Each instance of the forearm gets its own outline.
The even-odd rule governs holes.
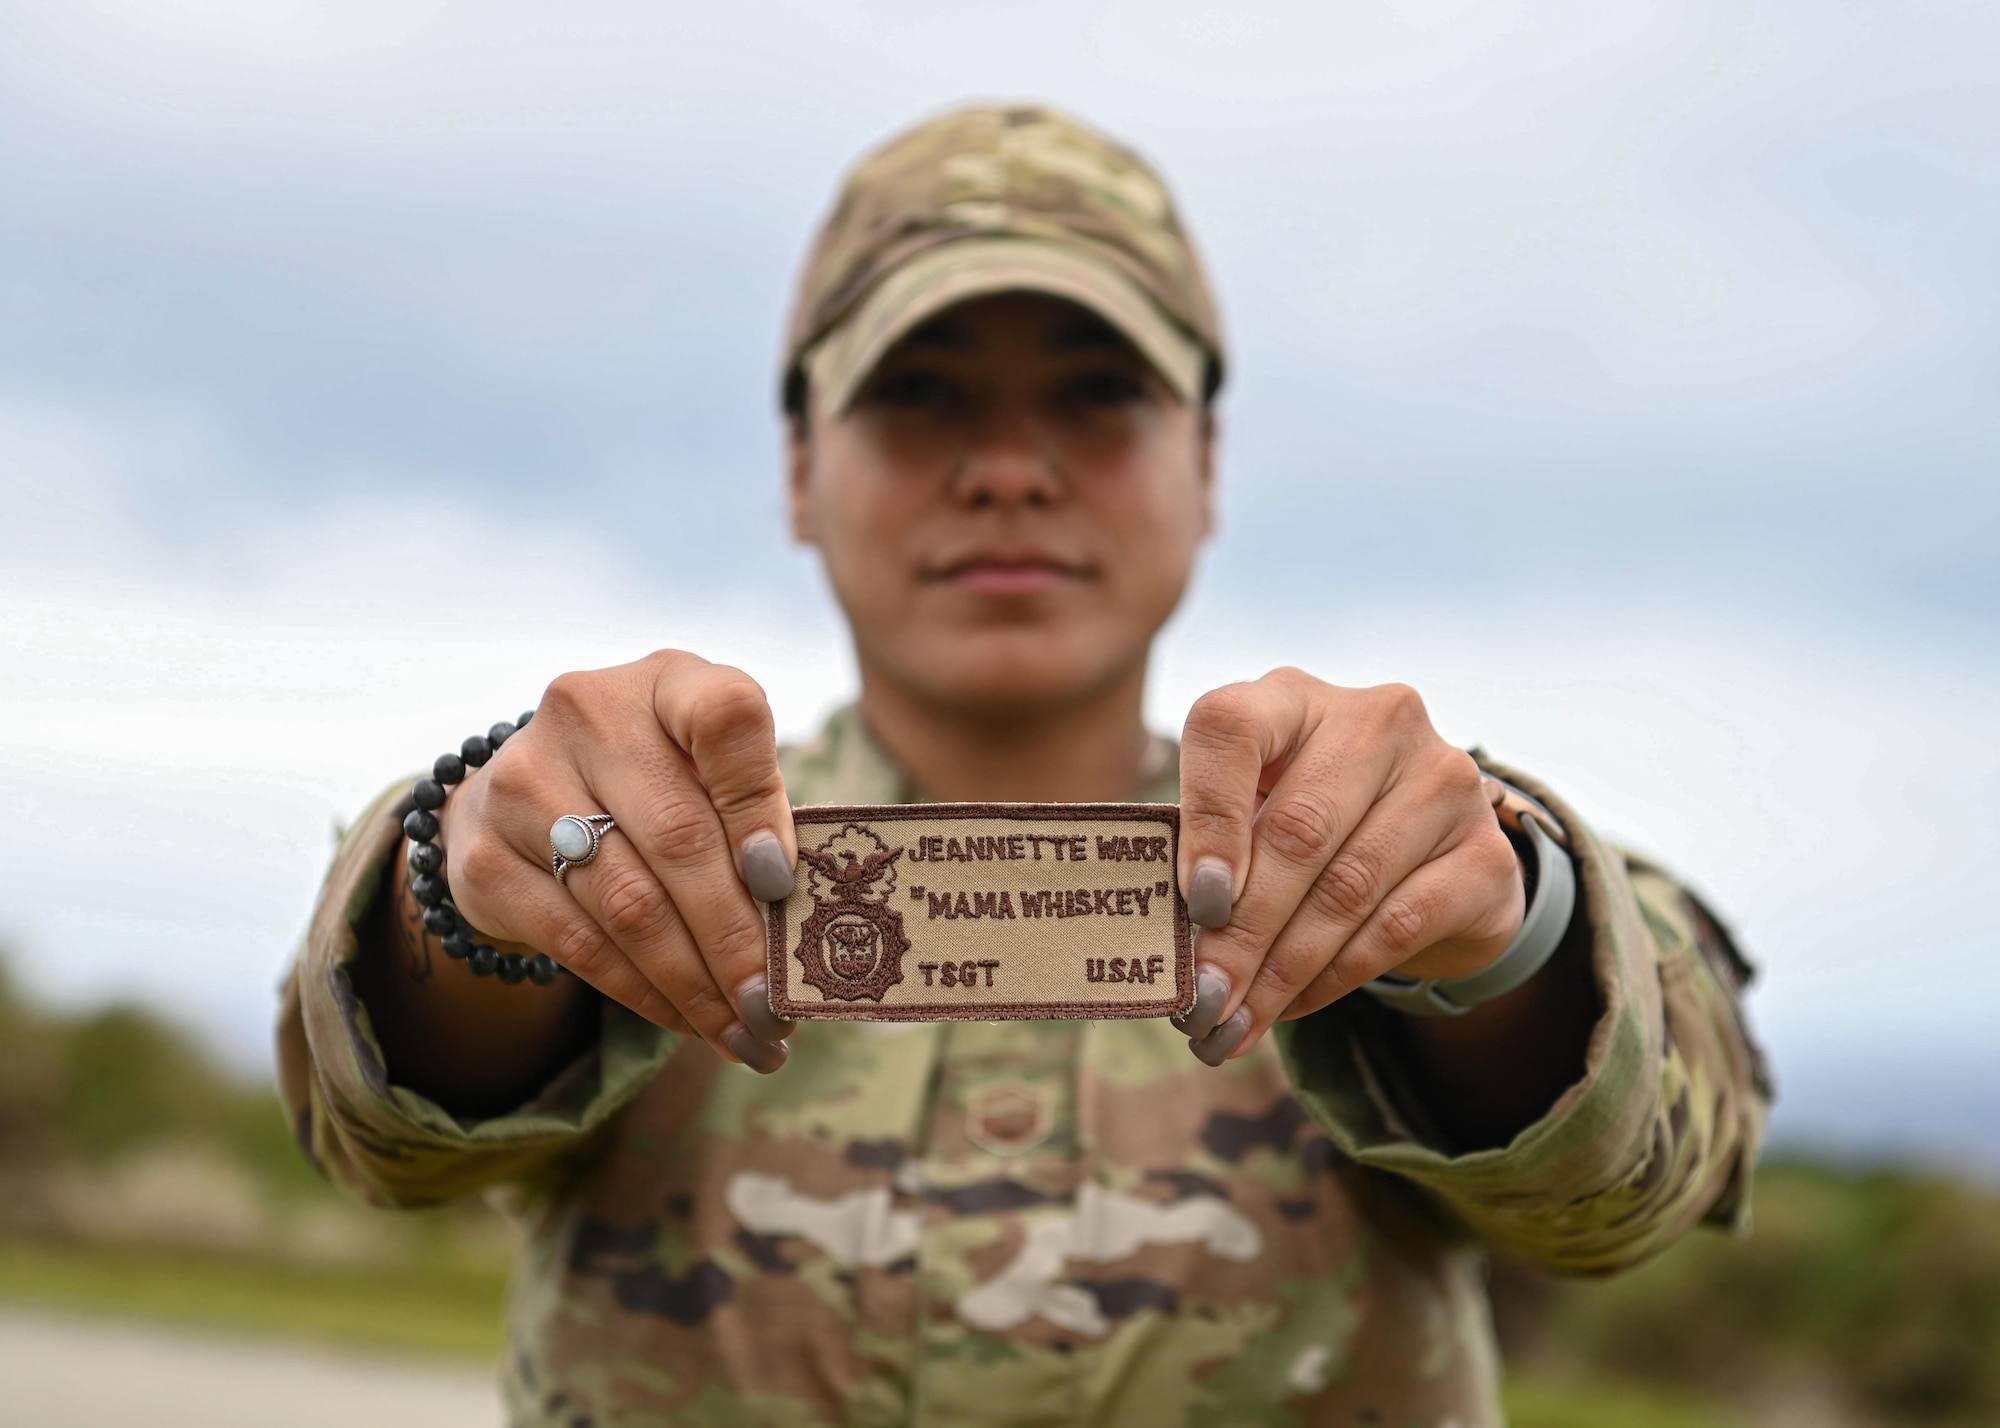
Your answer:
[[[420,909],[408,891],[407,845],[401,846],[363,930],[351,972],[357,993],[368,1010],[392,1081],[423,1094],[457,1116],[484,1117],[511,1111],[590,1045],[599,1022],[599,996],[582,980],[565,975],[546,987],[527,982],[509,987],[496,979],[475,977],[462,962],[446,957],[436,936],[424,930]]]
[[[1365,997],[1279,1028],[1279,1046],[1297,1096],[1341,1152],[1362,1167],[1405,1177],[1429,1191],[1488,1244],[1533,1263],[1576,1274],[1610,1272],[1641,1263],[1699,1222],[1741,1226],[1771,1090],[1761,1058],[1747,1034],[1738,997],[1745,968],[1719,931],[1704,939],[1706,923],[1674,881],[1609,846],[1546,785],[1495,765],[1492,770],[1543,803],[1568,835],[1577,878],[1577,908],[1553,960],[1511,998],[1464,1017],[1422,1023]]]
[[[1587,1044],[1601,1011],[1590,970],[1588,921],[1579,915],[1543,969],[1518,989],[1456,1017],[1398,1016],[1407,1051],[1406,1060],[1424,1104],[1440,1130],[1461,1151],[1501,1146],[1546,1114],[1559,1096],[1585,1076]]]

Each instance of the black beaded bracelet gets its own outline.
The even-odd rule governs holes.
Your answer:
[[[402,827],[412,844],[408,858],[411,896],[424,908],[423,920],[426,930],[440,938],[447,957],[464,961],[475,976],[496,975],[501,982],[512,986],[526,980],[545,986],[554,983],[565,969],[544,953],[529,958],[515,952],[502,953],[481,939],[456,910],[444,874],[444,853],[435,841],[440,827],[437,814],[452,787],[463,781],[469,769],[483,766],[507,739],[531,721],[533,710],[522,713],[516,721],[495,723],[486,734],[468,737],[457,753],[444,753],[435,761],[432,776],[417,780],[409,795],[415,807],[404,817]]]

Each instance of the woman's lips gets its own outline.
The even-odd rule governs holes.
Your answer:
[[[945,580],[958,588],[989,596],[1016,597],[1037,594],[1076,578],[1077,572],[1059,564],[1043,561],[973,561],[954,566],[944,573]]]

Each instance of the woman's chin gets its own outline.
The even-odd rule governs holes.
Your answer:
[[[1094,648],[1087,642],[1044,632],[1030,637],[988,632],[942,643],[901,663],[912,686],[924,692],[930,701],[971,712],[1025,716],[1072,706],[1101,692],[1135,666],[1143,667],[1143,648],[1135,659],[1130,652]]]

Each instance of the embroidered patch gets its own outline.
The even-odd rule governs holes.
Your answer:
[[[1094,804],[928,804],[879,806],[818,805],[794,810],[800,852],[797,883],[789,900],[767,905],[767,949],[774,1010],[786,1018],[905,1020],[1147,1017],[1179,1014],[1193,1003],[1190,925],[1176,883],[1178,810],[1174,805]]]
[[[1054,1086],[1010,1079],[977,1085],[966,1094],[965,1133],[974,1144],[996,1156],[1016,1156],[1038,1147],[1053,1129],[1056,1095]]]

